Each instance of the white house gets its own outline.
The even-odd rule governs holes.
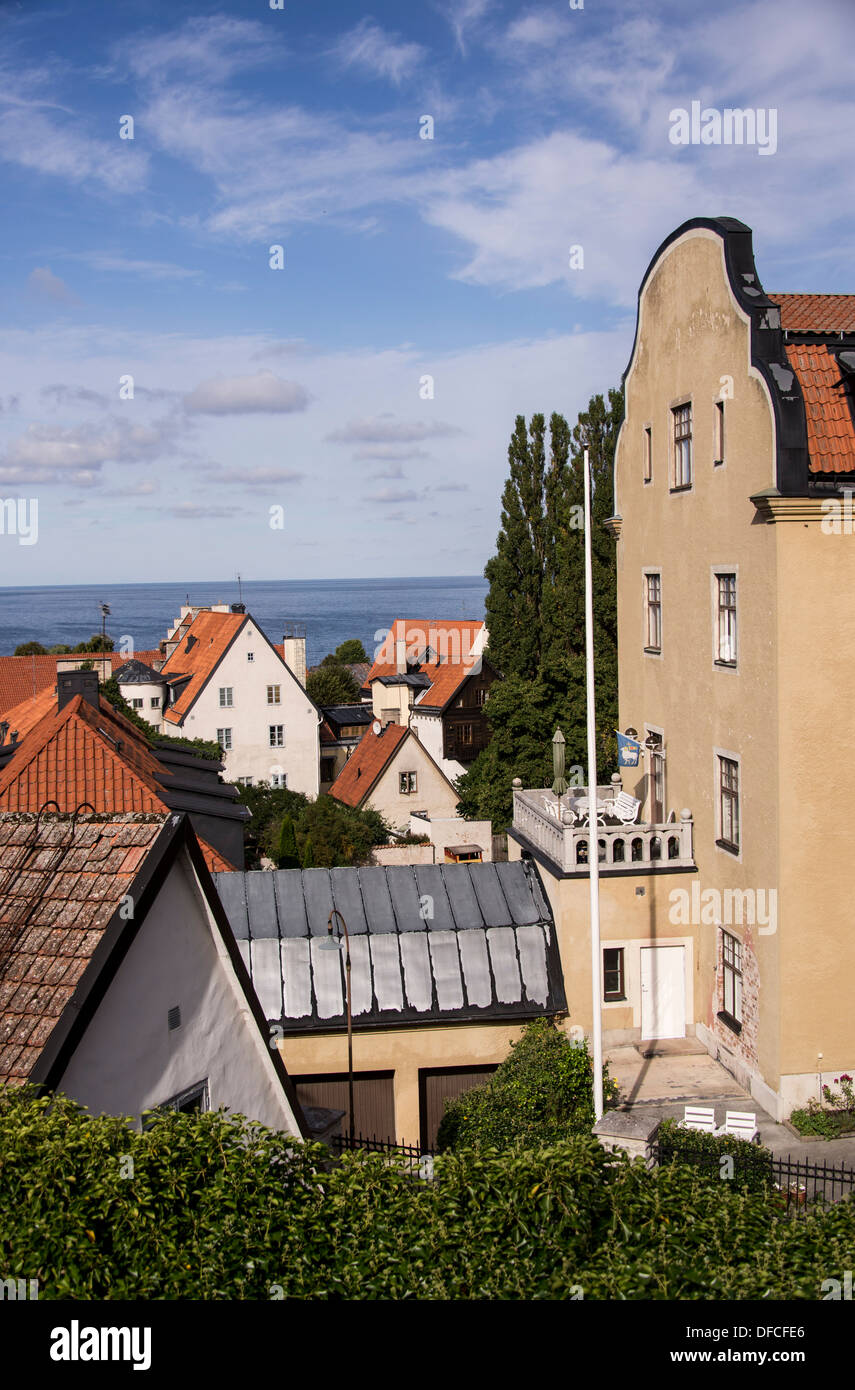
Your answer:
[[[0,886],[0,976],[6,983],[0,999],[0,1083],[15,1085],[28,1081],[68,1095],[93,1113],[128,1116],[141,1125],[144,1112],[163,1106],[186,1111],[226,1108],[299,1138],[309,1131],[279,1053],[271,1049],[267,1025],[187,816],[143,813],[97,816],[75,815],[0,815],[0,860],[9,867]]]
[[[169,687],[169,701],[163,716],[162,733],[219,742],[224,755],[226,780],[248,784],[263,782],[317,797],[320,790],[320,755],[319,730],[323,717],[310,698],[292,666],[305,670],[305,639],[287,639],[280,652],[240,604],[229,609],[186,609],[166,643],[167,658],[161,672]]]

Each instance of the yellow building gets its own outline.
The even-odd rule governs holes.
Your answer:
[[[639,771],[624,770],[623,788],[640,799],[644,842],[659,825],[657,859],[641,874],[603,864],[603,944],[613,986],[622,947],[622,1000],[604,1002],[605,1038],[642,1037],[647,1019],[674,1035],[695,1034],[778,1119],[817,1092],[818,1083],[855,1070],[855,940],[845,878],[849,842],[845,785],[835,765],[848,732],[850,695],[855,687],[855,626],[851,618],[855,557],[850,491],[855,477],[855,295],[766,294],[756,274],[750,228],[726,218],[690,220],[656,251],[640,287],[636,336],[625,378],[626,412],[616,451],[613,531],[617,546],[620,722],[647,745]],[[570,1014],[589,1024],[585,1003],[587,903],[578,868],[567,877],[567,841],[579,832],[557,824],[543,829],[533,793],[517,793],[516,845],[557,870],[544,878],[556,911]],[[671,861],[663,839],[671,829],[683,836]],[[606,827],[600,855],[627,832]]]

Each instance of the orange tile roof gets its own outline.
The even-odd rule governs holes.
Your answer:
[[[17,731],[20,741],[45,715],[54,712],[57,700],[56,689],[51,685],[46,685],[38,694],[26,698],[21,703],[4,713],[2,719],[9,724],[9,734]]]
[[[249,620],[247,615],[200,611],[161,670],[164,676],[180,674],[190,676],[190,680],[182,689],[177,699],[164,712],[164,719],[171,723],[180,724],[213,673],[228,648],[244,624]],[[195,639],[187,651],[188,641],[191,637]]]
[[[166,822],[167,815],[72,822],[52,815],[36,817],[0,815],[0,1083],[20,1084],[26,1081],[76,988],[113,915]]]
[[[56,802],[61,812],[72,813],[86,802],[99,814],[138,812],[170,814],[160,794],[165,771],[140,731],[104,700],[98,710],[77,695],[57,714],[52,697],[49,710],[22,735],[22,747],[0,772],[0,811],[35,812],[47,802]],[[235,867],[198,836],[209,870],[222,871]]]
[[[431,687],[416,696],[420,704],[444,708],[465,678],[470,675],[477,660],[471,657],[471,650],[485,624],[480,620],[396,620],[378,651],[378,656],[367,675],[364,688],[369,688],[372,681],[380,677],[394,676],[397,672],[395,643],[401,640],[407,643],[407,661],[416,662],[427,647],[440,656],[441,661],[422,664],[419,669],[430,679]]]
[[[0,656],[0,717],[4,717],[4,712],[13,708],[47,688],[52,690],[56,686],[58,664],[73,659],[82,662],[88,659],[87,655],[78,653],[25,656]],[[89,654],[96,659],[108,658],[113,672],[117,670],[131,658],[127,655],[118,652]],[[160,650],[135,652],[135,658],[147,664],[163,660]]]
[[[827,334],[855,332],[855,294],[800,294],[768,292],[769,298],[780,306],[782,327],[786,332]]]
[[[389,722],[378,736],[371,726],[357,744],[329,791],[329,795],[350,806],[359,806],[369,794],[384,770],[411,732],[407,727]]]
[[[786,343],[787,357],[800,382],[805,402],[810,472],[815,473],[849,473],[855,471],[855,426],[844,386],[839,384],[843,375],[841,367],[825,344],[802,345]]]

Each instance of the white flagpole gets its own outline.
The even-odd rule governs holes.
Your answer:
[[[595,1122],[603,1116],[601,977],[601,953],[599,907],[599,871],[597,797],[597,775],[594,668],[594,646],[591,523],[591,486],[588,449],[584,450],[585,625],[586,629],[586,699],[588,767],[589,831],[588,854],[590,895],[592,990],[592,1019],[593,1083]]]

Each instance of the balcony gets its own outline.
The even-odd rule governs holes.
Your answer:
[[[587,823],[587,788],[575,787],[559,799],[549,790],[524,790],[514,787],[512,829],[544,855],[565,875],[588,876],[589,834]],[[661,824],[645,823],[624,824],[608,813],[601,812],[597,829],[600,872],[635,875],[641,872],[667,872],[696,868],[693,856],[693,821],[689,811],[682,811],[680,815]],[[597,802],[609,802],[616,792],[613,786],[597,787]]]

